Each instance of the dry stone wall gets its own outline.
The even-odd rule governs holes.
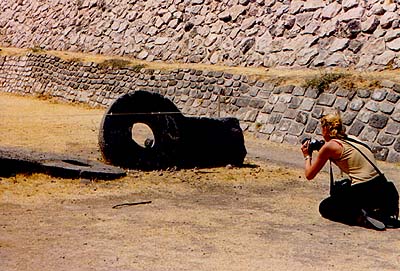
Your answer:
[[[40,95],[54,97],[68,101],[86,103],[92,106],[108,106],[120,95],[135,90],[145,90],[159,93],[171,99],[185,115],[214,117],[234,116],[240,120],[242,128],[262,138],[281,143],[299,144],[299,138],[308,135],[320,135],[319,120],[324,113],[336,109],[341,111],[348,133],[356,136],[369,143],[378,159],[393,162],[400,162],[400,84],[388,80],[382,81],[376,89],[346,89],[332,85],[330,89],[321,93],[317,89],[291,85],[276,85],[272,83],[253,79],[247,76],[217,71],[210,71],[187,69],[180,69],[167,71],[146,69],[137,67],[114,69],[101,66],[95,63],[67,62],[51,55],[29,53],[25,56],[0,56],[0,91],[26,95]]]
[[[38,47],[48,50],[53,49],[128,56],[150,61],[171,61],[230,65],[276,67],[288,66],[293,67],[346,67],[375,70],[400,67],[400,0],[309,0],[305,1],[273,0],[90,0],[0,0],[0,45],[29,48]]]

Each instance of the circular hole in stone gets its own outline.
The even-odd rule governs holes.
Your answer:
[[[151,128],[146,124],[142,123],[135,123],[132,127],[132,139],[140,146],[144,148],[151,148],[155,145],[155,140],[154,135]]]

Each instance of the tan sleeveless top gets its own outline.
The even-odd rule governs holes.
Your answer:
[[[333,139],[344,147],[340,158],[336,160],[332,159],[332,162],[337,165],[340,169],[350,177],[353,182],[366,181],[370,180],[379,175],[377,171],[374,168],[360,152],[354,148],[344,141],[337,139]],[[350,142],[354,145],[361,151],[376,165],[376,161],[372,152],[367,148],[361,144]]]

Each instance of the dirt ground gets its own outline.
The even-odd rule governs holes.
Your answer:
[[[108,181],[77,179],[60,179],[41,174],[21,175],[0,179],[0,269],[5,271],[18,270],[243,270],[400,270],[400,230],[377,231],[335,223],[321,218],[318,212],[318,204],[328,193],[329,184],[327,172],[322,172],[312,183],[303,177],[303,160],[298,147],[274,144],[246,135],[246,147],[249,153],[242,168],[221,167],[217,168],[144,172],[132,170],[124,178]],[[86,107],[0,93],[0,146],[12,146],[41,151],[69,154],[92,159],[101,159],[97,144],[98,129],[105,109],[93,109]],[[381,167],[399,188],[399,164],[380,163]],[[111,208],[118,203],[152,201],[147,204]]]

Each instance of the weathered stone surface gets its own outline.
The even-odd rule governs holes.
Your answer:
[[[113,13],[112,20],[98,13],[96,1],[83,1],[78,13],[73,1],[63,3],[61,7],[72,12],[65,19],[53,16],[60,8],[60,3],[56,1],[48,4],[40,13],[40,21],[35,26],[35,21],[30,21],[33,25],[31,31],[27,31],[19,24],[26,24],[26,18],[31,18],[29,2],[22,2],[15,11],[12,0],[4,0],[12,9],[2,10],[1,26],[11,28],[6,35],[0,36],[0,42],[11,43],[12,46],[27,47],[39,40],[43,42],[46,49],[64,49],[81,50],[98,53],[111,53],[131,56],[152,61],[164,61],[203,62],[212,64],[282,66],[294,65],[307,66],[341,66],[348,67],[354,65],[362,70],[371,66],[375,69],[383,69],[393,61],[393,55],[384,51],[398,52],[399,4],[363,3],[355,0],[337,1],[257,1],[243,0],[230,3],[222,1],[218,6],[215,2],[202,0],[173,2],[164,2],[158,5],[142,5],[141,1],[131,1],[127,4],[111,1],[107,7]],[[331,46],[327,46],[326,37],[333,37],[337,39],[350,38],[349,44],[336,41]],[[329,52],[348,51],[358,55],[353,59],[346,54],[330,56]],[[80,19],[81,14],[88,15],[85,20]],[[87,28],[96,25],[94,32]],[[393,67],[400,65],[394,59]],[[290,55],[282,52],[293,51]],[[7,18],[14,18],[16,23]],[[75,22],[80,27],[73,27]],[[359,36],[360,30],[365,34]]]
[[[397,52],[400,51],[400,38],[397,38],[387,43],[387,47],[392,50]]]
[[[346,12],[343,14],[339,16],[338,16],[340,21],[347,22],[351,21],[352,20],[360,20],[365,11],[362,7],[358,7],[358,8],[351,9]]]
[[[359,2],[358,0],[345,0],[342,2],[342,6],[345,11],[346,11],[357,6],[358,6]]]
[[[364,53],[368,55],[379,55],[385,52],[385,48],[386,44],[383,38],[379,38],[377,39],[372,41],[368,41],[363,47],[360,52]]]
[[[335,101],[336,97],[335,95],[331,94],[322,93],[319,98],[317,104],[321,105],[332,106]]]
[[[378,160],[382,160],[382,161],[386,160],[389,152],[389,149],[385,147],[378,146],[374,146],[372,149],[373,152],[376,159]]]
[[[391,29],[387,31],[384,37],[386,42],[390,42],[400,37],[400,30],[397,30],[399,29],[394,30]]]
[[[399,135],[400,133],[400,124],[395,122],[390,122],[392,123],[388,123],[388,124],[385,131],[388,134],[395,135]]]
[[[308,133],[314,133],[316,130],[319,124],[319,122],[318,121],[314,119],[310,119],[310,120],[305,129],[305,132]]]
[[[292,123],[292,124],[289,129],[288,132],[291,135],[299,136],[303,133],[305,126],[303,124],[297,123]]]
[[[385,12],[385,13],[380,19],[380,24],[382,27],[383,28],[389,28],[395,20],[399,19],[399,15],[397,13],[393,12]]]
[[[386,98],[386,100],[393,103],[397,103],[399,101],[400,97],[400,95],[396,93],[392,92],[388,93],[388,94]]]
[[[357,115],[357,113],[355,112],[348,111],[344,113],[342,117],[343,124],[347,125],[351,125],[356,117]]]
[[[357,111],[361,110],[362,106],[363,108],[364,102],[365,101],[359,100],[354,100],[350,103],[349,107],[351,107],[349,108],[355,111]]]
[[[377,141],[380,145],[385,146],[389,146],[394,142],[395,138],[392,136],[383,134],[383,135],[378,136]]]
[[[395,108],[393,104],[385,102],[381,102],[383,103],[380,103],[380,111],[386,114],[391,114],[394,110]]]
[[[375,128],[381,129],[385,127],[387,123],[389,118],[387,116],[376,114],[371,115],[371,116],[369,120],[369,125]]]
[[[379,110],[379,104],[377,102],[373,101],[368,101],[365,106],[365,108],[371,111],[376,112]]]
[[[396,54],[394,52],[386,51],[384,53],[380,55],[375,57],[374,60],[374,64],[380,65],[383,66],[387,66],[391,63],[392,63],[395,58],[396,58]]]
[[[330,4],[322,9],[321,14],[321,18],[324,19],[331,19],[337,15],[340,11],[342,7],[340,4],[335,1],[335,2],[330,3]]]
[[[394,145],[394,150],[399,153],[400,153],[400,137],[398,137]]]
[[[337,66],[352,67],[369,70],[394,69],[400,67],[399,50],[399,3],[385,5],[376,0],[364,2],[350,0],[342,1],[255,1],[247,0],[230,2],[224,1],[179,1],[172,4],[167,1],[154,5],[141,6],[138,1],[130,1],[133,12],[125,12],[122,2],[118,8],[112,0],[109,4],[113,19],[99,16],[91,9],[95,7],[94,1],[83,1],[85,15],[91,15],[79,20],[80,27],[75,29],[70,22],[79,14],[67,0],[64,4],[66,10],[70,10],[71,18],[67,24],[61,19],[54,20],[48,16],[54,14],[60,2],[54,1],[40,12],[41,24],[36,28],[34,20],[32,31],[22,33],[17,23],[25,22],[33,16],[22,9],[13,10],[11,17],[7,17],[8,11],[1,13],[0,23],[7,31],[6,35],[0,35],[0,42],[21,47],[31,47],[32,38],[40,37],[41,48],[52,49],[65,48],[102,53],[124,54],[149,61],[196,62],[238,66],[293,66],[297,68]],[[322,114],[335,108],[342,110],[344,118],[352,133],[371,139],[373,144],[380,144],[377,140],[383,136],[397,136],[400,119],[400,86],[395,79],[379,81],[380,88],[372,90],[351,90],[333,87],[324,92],[299,86],[281,86],[235,74],[184,69],[181,73],[165,71],[150,71],[128,69],[110,74],[96,73],[98,66],[94,64],[86,65],[91,71],[84,75],[76,63],[58,77],[57,70],[64,64],[53,58],[31,54],[23,61],[19,58],[0,58],[0,70],[8,76],[2,78],[0,72],[0,87],[14,92],[46,94],[51,91],[56,96],[97,105],[107,105],[121,93],[139,87],[167,94],[187,113],[210,115],[215,114],[218,100],[224,114],[238,114],[246,124],[242,126],[255,131],[253,122],[260,118],[278,123],[269,123],[268,132],[272,135],[276,126],[283,128],[272,137],[291,141],[295,136],[287,133],[291,128],[292,121],[303,125],[305,130],[315,134],[321,133],[317,123]],[[27,73],[23,75],[29,78],[31,86],[22,80],[15,82],[23,68]],[[388,146],[389,154],[395,157],[394,143]],[[28,7],[28,1],[18,1],[18,7]],[[86,27],[94,25],[96,29],[92,31]],[[5,0],[1,3],[11,3],[11,0]],[[90,89],[90,94],[81,93]],[[126,76],[123,81],[118,76]],[[60,30],[61,25],[68,26]]]
[[[400,162],[400,153],[397,153],[399,152],[389,150],[389,153],[387,157],[386,161],[393,163],[397,163]]]
[[[342,67],[346,66],[346,58],[343,53],[339,52],[337,52],[329,56],[325,63],[325,65],[329,67],[336,66]]]
[[[376,101],[380,101],[384,100],[387,94],[387,90],[385,89],[379,89],[375,90],[371,96],[372,99]]]
[[[335,38],[330,47],[330,51],[333,52],[344,50],[349,44],[349,42],[350,40],[346,38]]]
[[[359,136],[363,129],[364,129],[365,125],[364,123],[357,120],[355,120],[353,124],[351,126],[348,132],[348,134],[356,136]]]
[[[365,21],[361,22],[361,27],[363,32],[369,33],[373,33],[379,25],[379,19],[375,16],[371,16]]]
[[[375,141],[376,138],[379,132],[377,129],[369,127],[366,127],[361,133],[359,137],[362,141],[371,142]]]
[[[312,11],[314,11],[321,8],[325,7],[325,2],[321,0],[308,0],[310,1],[305,1],[303,5],[303,10],[307,12]]]

